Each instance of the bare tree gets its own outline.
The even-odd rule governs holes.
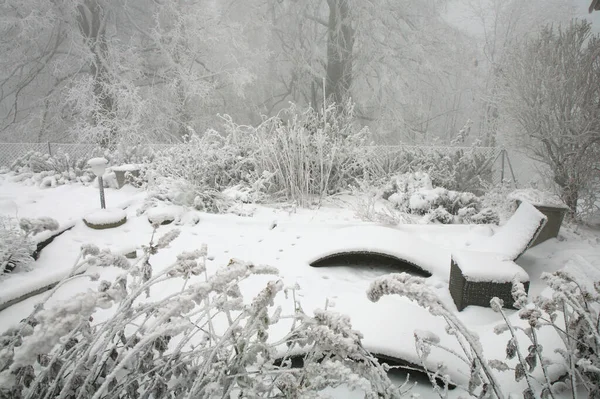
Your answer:
[[[496,146],[498,141],[502,144],[502,137],[497,137],[501,121],[498,105],[502,66],[506,52],[510,49],[520,40],[536,34],[545,25],[552,23],[569,22],[565,16],[570,15],[571,7],[562,0],[467,0],[467,13],[481,28],[481,38],[478,42],[480,49],[478,60],[480,74],[479,88],[477,94],[480,98],[481,108],[478,126],[479,134],[485,146]]]
[[[536,37],[521,43],[508,53],[506,64],[502,71],[503,85],[502,104],[507,113],[520,129],[517,138],[533,158],[545,163],[551,168],[554,181],[560,189],[562,198],[574,214],[578,208],[579,194],[595,173],[600,145],[600,36],[592,35],[589,22],[574,20],[567,26],[556,27],[548,26]]]
[[[91,141],[106,146],[123,139],[160,139],[177,138],[191,131],[204,128],[209,115],[225,111],[215,99],[222,98],[224,102],[243,94],[243,88],[253,81],[252,56],[244,34],[245,27],[230,18],[230,1],[170,0],[151,2],[143,0],[59,0],[41,3],[34,0],[8,0],[0,3],[0,133],[12,140],[32,139],[32,131],[38,139],[66,139]]]
[[[462,126],[467,117],[457,117],[457,112],[465,112],[466,94],[463,83],[468,74],[464,64],[472,62],[466,42],[456,28],[450,25],[442,17],[443,9],[435,0],[388,0],[377,2],[369,2],[354,0],[314,0],[300,1],[285,0],[270,3],[271,24],[274,34],[270,43],[273,59],[277,61],[268,80],[272,88],[265,91],[264,110],[269,113],[275,112],[287,100],[307,104],[320,109],[324,97],[341,104],[350,97],[356,104],[356,115],[367,125],[405,140],[425,141],[433,131],[438,136],[443,129],[455,130],[453,125]]]

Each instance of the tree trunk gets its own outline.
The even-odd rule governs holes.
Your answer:
[[[109,87],[112,81],[108,67],[108,44],[106,40],[106,31],[108,14],[105,10],[105,5],[101,4],[101,0],[86,0],[84,3],[78,6],[78,21],[80,30],[85,38],[90,49],[94,56],[94,60],[90,69],[94,80],[93,85],[93,92],[98,104],[98,109],[95,110],[92,116],[92,121],[96,127],[107,123],[106,120],[111,120],[115,118],[115,101],[110,92]],[[107,133],[98,138],[101,147],[107,148],[115,144],[117,134],[115,126],[111,123],[107,128]]]
[[[348,96],[352,81],[352,60],[354,40],[354,30],[351,26],[351,11],[347,0],[327,0],[329,7],[327,58],[327,67],[326,96],[339,105],[344,103]]]
[[[571,218],[575,217],[577,211],[577,207],[580,187],[579,180],[567,171],[565,165],[560,165],[554,169],[554,180],[560,189],[560,196],[563,202],[568,206],[569,210],[567,214]]]

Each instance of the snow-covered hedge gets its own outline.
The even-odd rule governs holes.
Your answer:
[[[394,176],[384,188],[382,198],[392,203],[397,210],[411,214],[425,215],[428,222],[437,222],[445,224],[458,223],[475,223],[479,224],[492,223],[498,223],[499,219],[493,209],[483,207],[480,198],[469,192],[460,192],[440,187],[434,187],[430,176],[424,172],[416,172]]]
[[[405,146],[394,150],[387,148],[374,148],[370,151],[376,151],[369,159],[368,167],[371,178],[376,181],[382,178],[388,178],[393,175],[416,172],[424,172],[428,174],[434,186],[444,187],[450,190],[472,192],[478,194],[485,192],[485,187],[492,182],[492,162],[495,152],[489,150],[481,151],[475,143],[472,147],[425,147]]]
[[[342,113],[332,106],[327,111],[326,124],[314,109],[301,110],[292,105],[274,118],[270,118],[257,127],[236,125],[230,118],[225,117],[224,133],[209,129],[203,136],[191,135],[184,143],[162,152],[150,166],[149,177],[151,189],[160,192],[173,202],[213,212],[222,211],[222,203],[233,199],[248,202],[258,202],[265,199],[294,201],[300,205],[307,205],[316,198],[337,193],[350,187],[365,177],[367,159],[365,145],[368,130],[356,128],[350,107]]]
[[[77,181],[88,182],[91,180],[93,175],[86,164],[87,160],[74,158],[67,154],[59,153],[52,156],[38,152],[31,151],[13,162],[10,169],[16,176],[16,181],[28,181],[33,183],[42,187],[52,187]]]
[[[261,177],[256,170],[255,147],[249,140],[241,139],[234,142],[234,135],[222,135],[212,130],[205,133],[202,137],[195,135],[188,137],[184,143],[165,150],[149,165],[148,176],[150,189],[156,197],[167,199],[179,205],[193,206],[197,209],[212,212],[219,212],[226,208],[225,204],[228,200],[220,193],[225,189],[236,186],[255,187],[254,195],[250,193],[250,198],[255,201],[260,199],[261,189],[256,183],[261,181]]]

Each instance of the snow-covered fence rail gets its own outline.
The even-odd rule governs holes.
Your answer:
[[[92,144],[78,143],[53,143],[47,142],[45,143],[0,143],[0,166],[10,167],[13,162],[31,152],[38,152],[44,154],[54,155],[59,154],[67,154],[71,158],[75,159],[92,157],[98,151],[96,146]]]
[[[57,143],[47,142],[45,143],[0,143],[0,167],[10,167],[13,162],[31,152],[38,152],[44,154],[48,154],[52,156],[60,154],[67,155],[72,159],[84,159],[96,156],[101,155],[102,151],[96,144],[76,143]],[[173,144],[148,144],[144,146],[156,151],[167,149],[173,146]]]
[[[0,167],[5,166],[9,166],[17,159],[25,155],[31,151],[41,152],[44,153],[48,153],[48,143],[0,143]]]

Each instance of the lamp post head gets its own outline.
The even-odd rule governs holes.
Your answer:
[[[94,158],[90,159],[87,163],[91,168],[93,172],[96,176],[102,177],[103,176],[107,166],[108,166],[108,162],[109,161],[104,158],[100,157],[98,158]]]

